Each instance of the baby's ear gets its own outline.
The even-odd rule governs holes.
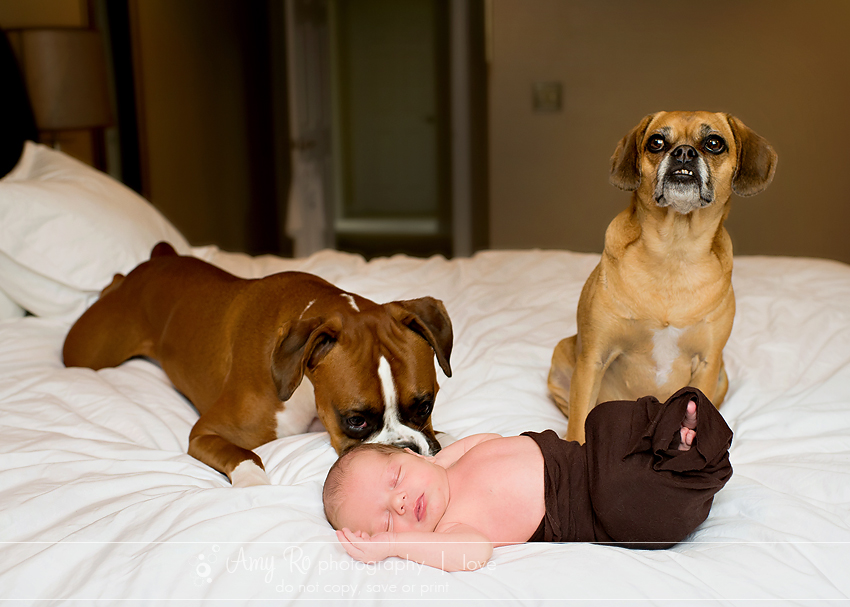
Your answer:
[[[425,456],[419,453],[415,452],[409,448],[405,446],[404,451],[408,453],[424,459],[432,463],[435,463],[435,457],[433,456]]]

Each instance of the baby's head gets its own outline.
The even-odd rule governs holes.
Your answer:
[[[345,481],[349,477],[352,466],[356,465],[356,459],[366,453],[372,453],[380,455],[388,455],[400,453],[404,453],[404,448],[377,443],[361,443],[347,452],[336,461],[330,469],[326,478],[323,489],[323,504],[326,517],[334,529],[339,529],[343,526],[339,524],[340,514],[340,509],[347,494]]]
[[[422,456],[401,448],[378,444],[361,444],[343,455],[330,469],[323,490],[323,500],[326,517],[334,529],[347,528],[372,534],[390,531],[433,531],[441,519],[448,505],[449,487],[446,469],[435,462],[434,458]]]

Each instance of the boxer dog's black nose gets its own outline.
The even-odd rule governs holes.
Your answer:
[[[410,442],[401,442],[394,445],[403,449],[407,448],[416,453],[421,454],[419,446],[414,443]]]

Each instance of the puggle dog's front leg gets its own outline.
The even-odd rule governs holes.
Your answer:
[[[585,443],[585,421],[590,411],[596,406],[604,375],[610,365],[621,352],[610,348],[608,343],[598,335],[585,335],[579,334],[576,341],[577,354],[575,370],[573,374],[570,389],[570,395],[568,429],[566,439]]]
[[[725,397],[728,387],[728,380],[721,354],[711,359],[707,359],[699,362],[697,369],[688,385],[697,388],[718,408]]]
[[[584,286],[579,300],[577,312],[577,333],[572,346],[574,350],[575,364],[570,383],[567,440],[574,440],[583,444],[585,440],[585,420],[590,411],[596,406],[605,373],[610,365],[622,351],[618,344],[623,331],[617,316],[608,312],[612,308],[606,288],[605,269],[601,262],[590,275]]]
[[[702,324],[696,328],[694,333],[688,337],[686,348],[691,348],[693,361],[689,386],[697,388],[718,408],[722,403],[728,388],[728,380],[723,360],[723,350],[731,333],[735,311],[735,300],[730,287],[729,293],[720,305],[706,315]]]
[[[725,396],[728,388],[728,381],[722,356],[723,345],[726,341],[714,338],[709,341],[706,349],[702,352],[694,355],[694,364],[689,386],[698,388],[718,409]]]

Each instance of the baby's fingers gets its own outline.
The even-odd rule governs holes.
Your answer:
[[[348,550],[348,545],[350,545],[351,541],[346,533],[349,530],[345,529],[341,529],[336,531],[336,535],[340,543]]]
[[[340,529],[336,533],[339,540],[346,547],[350,546],[355,547],[357,542],[361,541],[360,537],[358,536],[357,532],[353,532],[347,528]]]
[[[338,538],[343,547],[350,556],[358,560],[364,561],[364,551],[356,544],[359,540],[352,531],[346,528],[341,529],[336,532]]]

